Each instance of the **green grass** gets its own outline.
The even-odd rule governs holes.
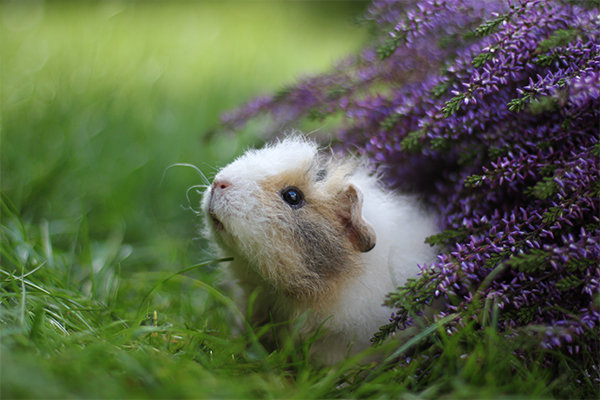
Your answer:
[[[434,329],[411,342],[408,350],[421,354],[409,366],[390,369],[361,363],[362,355],[329,368],[312,367],[307,356],[312,336],[298,343],[281,343],[278,351],[268,355],[257,341],[266,330],[242,330],[245,312],[236,308],[219,279],[220,263],[206,251],[207,243],[199,238],[196,213],[199,195],[192,189],[189,204],[185,190],[203,182],[193,168],[166,168],[177,163],[195,164],[208,176],[260,137],[260,122],[236,136],[209,133],[218,127],[219,114],[258,94],[275,90],[301,75],[326,70],[333,60],[359,50],[367,34],[348,23],[365,5],[357,2],[97,2],[1,3],[1,173],[0,398],[456,398],[549,398],[563,382],[535,365],[523,366],[510,351],[515,349],[490,327],[481,332],[470,326],[450,338]]]

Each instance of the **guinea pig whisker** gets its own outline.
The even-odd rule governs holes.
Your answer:
[[[192,164],[182,163],[176,163],[167,167],[163,173],[163,174],[159,187],[161,186],[166,174],[166,173],[170,168],[175,167],[188,167],[194,169],[200,176],[203,181],[207,186],[211,183],[209,181],[201,170],[196,166]]]
[[[188,204],[187,210],[188,209],[197,214],[199,214],[203,211],[200,209],[196,210],[191,204],[190,196],[189,195],[190,191],[195,190],[193,189],[201,188],[205,189],[210,186],[208,185],[198,184],[200,185],[196,185],[192,186],[186,190],[186,197]],[[198,194],[202,193],[199,191],[197,191]]]

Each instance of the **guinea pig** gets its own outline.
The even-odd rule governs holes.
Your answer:
[[[253,304],[250,322],[257,325],[294,320],[306,313],[300,333],[310,334],[323,325],[324,333],[311,347],[310,354],[315,361],[326,364],[335,363],[368,347],[370,339],[380,326],[387,324],[392,311],[382,305],[386,295],[419,273],[418,264],[430,263],[435,257],[435,249],[424,243],[425,238],[437,232],[435,215],[425,211],[413,197],[395,194],[386,189],[361,160],[350,157],[337,157],[331,153],[320,151],[316,143],[301,136],[293,136],[259,150],[250,150],[219,171],[203,195],[201,207],[206,220],[205,235],[216,243],[223,255],[234,256],[227,268],[240,289],[241,302],[247,302],[255,289],[260,288]]]

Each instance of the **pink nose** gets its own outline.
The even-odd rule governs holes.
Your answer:
[[[231,183],[225,180],[220,180],[215,179],[213,182],[212,186],[212,190],[215,191],[222,191],[226,189],[231,186]]]

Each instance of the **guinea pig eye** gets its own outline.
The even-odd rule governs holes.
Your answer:
[[[281,195],[284,201],[288,203],[293,209],[301,208],[304,204],[304,197],[302,192],[298,189],[294,187],[288,187],[281,192]]]

